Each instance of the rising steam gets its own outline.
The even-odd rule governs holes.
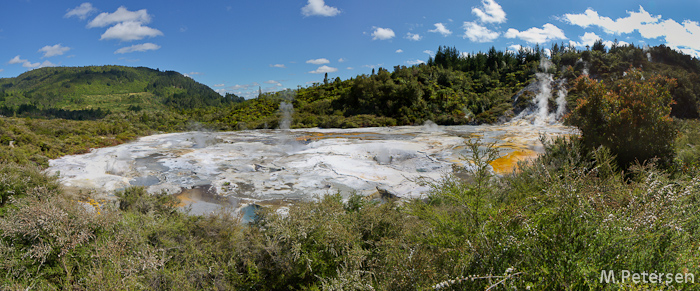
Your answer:
[[[539,91],[532,101],[534,103],[531,108],[520,113],[513,121],[525,120],[535,125],[544,125],[557,123],[564,115],[567,103],[566,100],[567,90],[564,88],[562,80],[555,82],[552,75],[549,70],[554,64],[548,59],[542,58],[540,65],[541,72],[536,73]],[[555,101],[557,108],[552,110],[549,107],[549,101],[552,97],[553,83],[557,86],[558,91]]]
[[[281,115],[281,117],[279,125],[279,129],[285,130],[289,130],[291,126],[292,118],[292,117],[294,110],[292,103],[282,102],[281,101],[279,108]]]
[[[643,48],[643,52],[645,52],[647,57],[648,62],[652,62],[652,58],[650,53],[649,50],[650,52],[650,47],[648,45],[644,45]]]

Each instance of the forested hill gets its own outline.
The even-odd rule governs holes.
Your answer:
[[[207,86],[197,82],[175,71],[163,71],[142,67],[108,66],[89,66],[87,67],[49,67],[32,70],[13,78],[0,78],[0,110],[2,115],[27,115],[68,118],[73,119],[91,119],[100,118],[109,112],[134,111],[160,109],[189,109],[223,105],[232,102],[231,98],[225,98]]]
[[[570,83],[583,74],[611,84],[633,68],[648,74],[656,74],[675,79],[678,85],[671,90],[674,100],[672,115],[678,118],[698,118],[700,106],[700,60],[663,46],[639,48],[633,45],[614,45],[608,49],[599,41],[589,49],[581,50],[562,44],[554,44],[545,55],[544,48],[524,49],[517,52],[490,50],[486,52],[464,53],[453,47],[440,47],[435,55],[423,64],[407,67],[379,68],[346,80],[326,78],[321,82],[307,87],[264,94],[248,101],[229,93],[224,98],[210,88],[176,72],[140,67],[107,66],[42,68],[30,71],[14,78],[0,79],[0,115],[78,119],[100,119],[111,113],[119,113],[122,119],[152,120],[142,116],[156,111],[179,120],[185,119],[198,122],[213,129],[226,130],[249,128],[275,128],[279,119],[278,105],[284,101],[292,103],[294,108],[292,127],[355,127],[421,124],[427,120],[446,125],[490,123],[510,118],[529,105],[536,92],[528,89],[537,87],[535,73],[544,71],[540,65],[545,60],[551,65],[546,69],[560,85],[553,90],[568,89],[568,105],[576,104],[578,94]]]
[[[567,89],[569,109],[576,104],[579,94],[572,84],[579,76],[587,75],[611,86],[631,69],[640,70],[647,76],[658,75],[675,79],[678,85],[671,90],[674,100],[672,116],[678,118],[697,118],[700,104],[700,61],[663,45],[655,47],[639,47],[632,45],[613,45],[609,49],[600,41],[587,50],[580,50],[568,45],[554,44],[546,54],[544,48],[524,49],[517,52],[490,50],[486,52],[464,53],[453,47],[440,47],[434,57],[419,65],[372,69],[371,73],[344,80],[325,77],[323,81],[308,87],[266,94],[228,108],[206,108],[190,111],[191,116],[218,129],[255,128],[275,127],[280,117],[276,107],[283,101],[291,102],[294,107],[292,127],[354,127],[423,124],[427,119],[445,125],[490,123],[508,119],[532,104],[531,100],[537,93],[536,73],[545,71],[540,64],[544,61],[550,64],[546,70],[558,85],[554,90]],[[556,108],[555,97],[557,92],[553,92],[549,108]]]

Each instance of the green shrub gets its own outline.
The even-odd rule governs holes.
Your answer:
[[[9,202],[9,198],[13,196],[17,199],[24,196],[27,191],[36,187],[45,187],[52,192],[59,188],[55,178],[44,175],[39,167],[31,165],[19,165],[12,163],[0,163],[0,217],[2,217],[7,210],[7,205]]]
[[[119,198],[119,209],[123,211],[130,211],[145,214],[174,214],[177,210],[177,202],[176,198],[163,192],[152,194],[147,193],[144,187],[130,187],[114,194]]]
[[[676,153],[678,170],[683,173],[691,174],[696,171],[700,170],[700,120],[679,120],[679,135],[675,142],[675,149]]]
[[[669,90],[675,86],[675,80],[655,75],[644,76],[640,70],[633,69],[626,71],[626,76],[610,85],[581,76],[575,82],[575,89],[581,96],[577,101],[577,105],[572,111],[568,121],[580,129],[584,143],[590,150],[602,145],[610,149],[617,158],[618,164],[625,169],[637,160],[641,162],[654,158],[659,158],[662,165],[669,166],[674,154],[672,145],[677,132],[670,116],[673,100]]]
[[[66,199],[64,195],[55,189],[39,186],[26,190],[22,198],[16,200],[13,207],[7,211],[6,215],[0,218],[0,252],[3,258],[0,262],[0,273],[5,281],[13,281],[25,284],[53,286],[69,285],[80,278],[81,266],[90,265],[91,243],[113,226],[116,217],[113,212],[89,210],[85,206]]]

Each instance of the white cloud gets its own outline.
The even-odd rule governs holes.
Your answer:
[[[251,88],[254,89],[258,89],[254,87],[259,87],[260,85],[259,83],[255,82],[254,82],[253,83],[241,85],[237,85],[230,87],[229,88],[233,90],[247,90]]]
[[[608,33],[613,34],[630,33],[648,24],[656,23],[660,20],[661,16],[652,16],[640,6],[640,12],[632,12],[628,11],[629,16],[624,18],[619,18],[615,21],[608,17],[602,17],[595,11],[589,8],[582,14],[564,14],[563,19],[570,24],[580,26],[584,28],[591,26],[598,26],[604,29]]]
[[[280,84],[278,85],[267,87],[262,88],[263,93],[275,92],[280,90],[284,90],[288,88],[279,88],[283,86]]]
[[[37,68],[46,67],[57,66],[51,62],[47,60],[41,63],[37,62],[38,63],[32,63],[29,61],[25,59],[21,59],[20,55],[17,55],[9,61],[8,60],[8,64],[22,64],[23,67],[28,68]]]
[[[47,58],[49,57],[62,55],[66,52],[72,49],[68,47],[64,47],[60,44],[55,44],[57,45],[49,46],[45,46],[37,51],[40,52],[44,52],[44,54],[43,58]]]
[[[87,24],[87,28],[101,27],[105,27],[114,24],[126,22],[133,22],[137,23],[146,24],[151,21],[151,16],[148,14],[146,9],[142,9],[137,11],[128,11],[124,6],[120,6],[114,13],[107,13],[105,12],[100,14]]]
[[[273,80],[269,80],[264,82],[266,84],[271,84],[275,86],[273,87],[280,87],[284,86],[280,83],[280,81]]]
[[[580,38],[581,42],[570,41],[570,43],[577,47],[593,46],[594,42],[602,38],[598,36],[598,35],[592,32],[587,32],[582,36],[580,36]]]
[[[338,61],[340,63],[342,63],[346,61],[344,58],[339,58]]]
[[[307,60],[306,63],[317,65],[326,64],[330,63],[331,62],[327,59],[323,58],[318,58],[320,59],[315,59]]]
[[[507,38],[519,38],[529,43],[545,43],[553,40],[562,39],[567,39],[563,31],[557,27],[549,23],[543,25],[542,29],[534,27],[524,31],[519,31],[515,29],[511,28],[503,35]]]
[[[226,89],[230,90],[247,90],[250,88],[255,86],[256,87],[260,85],[256,83],[253,84],[246,84],[242,85],[236,84],[238,85],[231,86]]]
[[[114,52],[116,54],[122,54],[136,52],[143,52],[151,50],[157,50],[161,47],[160,46],[152,43],[145,43],[143,44],[139,44],[121,48]]]
[[[283,64],[271,64],[268,66],[272,67],[277,68],[285,68],[287,67]]]
[[[313,71],[308,72],[314,74],[330,73],[338,71],[338,69],[336,68],[331,67],[327,66],[324,65]]]
[[[601,16],[595,11],[591,9],[587,9],[584,14],[564,14],[563,19],[573,25],[577,25],[586,28],[590,26],[597,26],[602,28],[606,33],[613,34],[631,33],[637,30],[643,38],[649,39],[664,38],[667,46],[693,56],[700,57],[700,25],[697,21],[685,20],[681,23],[671,19],[662,20],[661,16],[655,16],[648,13],[640,6],[639,12],[632,12],[628,11],[629,16],[612,20],[611,18]]]
[[[623,41],[618,41],[618,46],[626,46],[630,45],[630,43]],[[609,41],[605,41],[607,42],[604,42],[606,46],[610,46],[611,47],[614,42]]]
[[[257,82],[253,82],[248,84],[229,86],[224,88],[218,89],[216,90],[221,90],[224,92],[228,92],[247,99],[256,98],[258,95],[258,88],[262,85]],[[271,92],[277,89],[281,89],[280,86],[273,86],[269,87],[260,88],[264,92]],[[263,83],[269,84],[272,80]]]
[[[465,29],[465,34],[464,32],[463,38],[467,38],[473,42],[478,42],[482,43],[487,42],[491,42],[498,38],[500,34],[499,32],[492,31],[485,27],[478,24],[474,22],[464,22],[463,28]]]
[[[435,23],[434,25],[436,28],[432,30],[429,30],[429,32],[435,33],[439,33],[443,35],[444,36],[448,36],[452,34],[452,31],[448,30],[444,24],[442,23]]]
[[[340,12],[339,8],[331,7],[325,4],[324,0],[308,0],[308,4],[301,9],[302,14],[305,16],[323,16],[330,17],[338,15]]]
[[[508,51],[515,53],[519,52],[521,48],[527,49],[531,49],[528,47],[524,47],[521,45],[517,44],[513,44],[513,45],[508,46]]]
[[[193,71],[194,72],[185,73],[183,74],[184,76],[192,78],[192,76],[203,75],[205,74],[201,72],[197,72]]]
[[[580,41],[581,42],[570,41],[568,42],[572,45],[580,48],[588,46],[588,47],[592,47],[594,43],[598,40],[602,40],[602,38],[596,34],[591,32],[587,32],[583,34],[585,35],[579,37]],[[608,48],[611,48],[614,43],[613,41],[605,40],[603,40],[603,44]],[[630,44],[628,43],[623,41],[619,41],[617,46],[624,46]]]
[[[223,87],[226,85],[222,83],[223,84],[215,84],[212,86],[217,87]]]
[[[64,16],[65,18],[69,18],[74,16],[77,17],[82,20],[86,19],[87,17],[88,16],[97,11],[97,9],[93,7],[91,3],[85,2],[87,3],[82,3],[81,5],[76,7],[77,8],[67,10],[67,12]]]
[[[23,67],[28,68],[36,68],[41,66],[41,63],[32,63],[28,61],[22,64]]]
[[[136,11],[130,11],[122,5],[114,13],[101,13],[88,23],[87,28],[111,26],[101,36],[100,40],[111,39],[117,39],[121,41],[129,41],[140,40],[147,37],[152,37],[164,35],[161,31],[144,25],[150,22],[151,18],[146,9]]]
[[[544,51],[544,53],[547,57],[551,57],[552,55],[552,50],[548,48],[546,48],[542,51]]]
[[[345,69],[350,70],[354,70],[354,68],[352,67],[348,67]]]
[[[364,65],[361,67],[369,68],[373,69],[378,67],[382,67],[383,63],[378,64],[374,65],[375,64],[368,65]]]
[[[45,67],[52,67],[57,66],[57,65],[47,60],[45,60],[45,61],[41,63],[38,67],[40,68]]]
[[[156,29],[145,26],[138,22],[128,21],[130,22],[122,22],[115,25],[109,28],[106,32],[101,35],[101,40],[108,39],[118,39],[122,41],[127,41],[140,40],[146,37],[151,37],[160,36],[164,34]]]
[[[8,64],[18,64],[27,62],[27,60],[25,59],[21,59],[19,54],[9,61],[8,60]]]
[[[480,21],[484,23],[502,23],[507,20],[506,15],[501,6],[493,0],[482,0],[482,8],[472,8],[472,13],[479,17]]]
[[[392,38],[396,36],[393,30],[389,28],[374,27],[374,32],[372,32],[373,40],[378,40],[376,39],[383,40],[387,40]]]
[[[434,56],[435,54],[435,52],[430,50],[425,50],[422,52],[431,56]]]
[[[4,70],[5,69],[0,69],[0,72],[3,72]]]
[[[405,52],[401,49],[398,49],[394,52],[398,53],[402,53]]]
[[[414,65],[423,64],[425,63],[425,61],[417,59],[413,60],[406,61],[406,64],[410,65]]]
[[[651,38],[662,37],[665,39],[667,46],[693,56],[700,57],[700,26],[698,22],[687,20],[680,24],[673,20],[666,20],[658,24],[643,28],[639,30],[642,36],[646,38]]]
[[[418,41],[422,39],[422,38],[419,34],[415,34],[408,32],[405,38],[412,41]]]

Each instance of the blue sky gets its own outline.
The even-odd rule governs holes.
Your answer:
[[[351,0],[266,0],[252,1],[230,0],[161,0],[153,1],[113,0],[107,1],[3,0],[0,6],[0,77],[13,77],[31,69],[47,66],[126,65],[178,71],[221,92],[230,92],[247,97],[256,96],[259,87],[266,91],[303,87],[323,80],[324,74],[343,79],[370,73],[373,68],[415,64],[426,60],[441,45],[454,46],[462,52],[487,51],[492,45],[500,50],[532,47],[537,43],[548,49],[553,42],[573,44],[583,49],[597,39],[653,46],[662,43],[700,58],[700,1],[609,1],[575,1],[469,0]]]

